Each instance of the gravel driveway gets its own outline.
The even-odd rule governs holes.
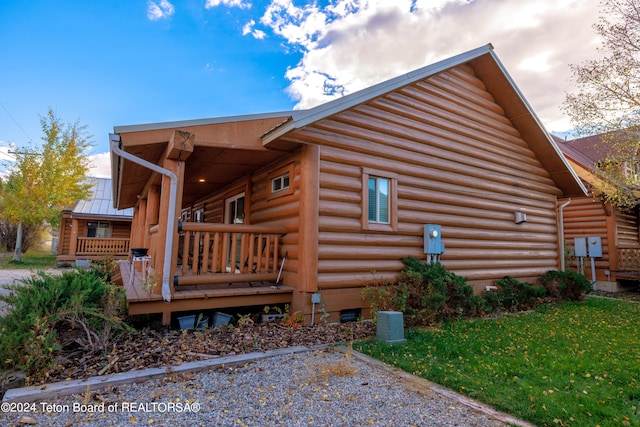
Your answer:
[[[8,295],[11,291],[4,288],[3,285],[16,284],[22,283],[21,280],[26,279],[33,276],[37,272],[26,269],[15,269],[11,270],[0,270],[0,295]],[[7,304],[3,302],[0,302],[0,316],[5,314],[6,310]],[[52,274],[60,274],[65,270],[57,269],[50,269],[45,272]]]
[[[120,426],[128,425],[189,426],[472,426],[478,427],[515,425],[529,426],[523,422],[466,399],[427,381],[405,374],[356,353],[327,349],[274,356],[239,365],[226,365],[205,371],[169,374],[162,378],[73,395],[11,406],[4,401],[2,409],[11,413],[0,413],[0,426],[15,426],[27,424],[42,426]]]

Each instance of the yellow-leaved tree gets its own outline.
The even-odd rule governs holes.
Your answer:
[[[603,150],[607,156],[594,165],[601,187],[597,189],[604,198],[622,209],[631,208],[640,204],[640,0],[602,0],[600,21],[594,25],[594,30],[601,38],[601,46],[597,49],[602,58],[571,66],[578,91],[567,95],[563,107],[576,127],[577,136],[599,135]]]
[[[77,122],[73,124],[63,124],[50,108],[47,115],[41,118],[41,124],[44,135],[42,146],[19,148],[16,153],[16,160],[11,169],[9,175],[2,180],[1,191],[3,209],[1,215],[5,221],[17,224],[17,231],[14,260],[20,261],[22,250],[22,231],[24,226],[48,224],[52,227],[58,227],[63,209],[72,207],[75,201],[87,198],[90,194],[91,185],[86,179],[90,166],[90,160],[87,152],[92,144],[84,126],[80,126]]]

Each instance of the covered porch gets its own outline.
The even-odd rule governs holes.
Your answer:
[[[126,288],[127,304],[131,315],[162,313],[163,324],[169,325],[174,314],[182,312],[291,303],[295,290],[290,281],[286,284],[287,268],[283,269],[283,258],[294,246],[282,241],[294,229],[278,216],[257,214],[254,204],[263,198],[254,194],[256,176],[272,165],[291,155],[298,147],[276,150],[265,148],[258,136],[284,121],[286,117],[275,115],[235,122],[213,123],[176,123],[175,127],[151,130],[138,126],[116,128],[111,140],[114,183],[114,200],[117,208],[134,207],[130,247],[149,249],[145,260],[132,257],[119,264],[123,284]],[[237,200],[241,195],[243,203],[242,211],[230,207],[226,200]]]
[[[282,228],[261,226],[213,224],[190,222],[179,222],[177,239],[180,243],[175,261],[177,266],[171,287],[171,301],[167,304],[155,280],[156,276],[150,262],[154,258],[140,259],[132,265],[132,259],[119,264],[123,283],[126,288],[126,297],[130,315],[161,313],[164,325],[170,324],[172,313],[187,311],[198,311],[262,305],[291,304],[294,288],[280,284],[284,259],[279,256],[280,239],[284,232]]]

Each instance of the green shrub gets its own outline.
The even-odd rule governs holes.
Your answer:
[[[507,276],[504,278],[496,281],[497,289],[492,291],[486,291],[482,294],[486,302],[486,306],[493,311],[519,311],[531,309],[542,303],[546,293],[546,289],[540,286],[535,286],[530,283],[525,282],[521,282],[514,278]]]
[[[547,295],[551,298],[563,300],[580,301],[584,299],[584,294],[592,289],[592,283],[582,275],[574,271],[564,271],[550,270],[540,277],[540,282],[547,292]]]
[[[377,311],[405,311],[408,295],[406,286],[402,284],[382,280],[366,287],[361,290],[361,298],[369,303],[370,310],[372,319],[376,319]]]
[[[430,324],[434,322],[457,319],[463,317],[474,317],[482,314],[484,310],[484,304],[481,297],[474,295],[472,286],[466,283],[467,279],[450,272],[440,263],[427,264],[413,257],[402,259],[405,265],[398,283],[406,285],[408,292],[408,296],[406,313],[410,324]]]
[[[83,351],[97,351],[104,350],[113,334],[130,329],[120,316],[124,313],[124,290],[108,283],[100,273],[94,270],[79,270],[59,275],[48,275],[42,272],[32,278],[23,280],[24,284],[5,286],[13,292],[7,296],[0,296],[0,300],[10,304],[9,311],[6,316],[0,318],[0,361],[6,369],[17,368],[23,370],[27,376],[31,378],[39,375],[54,361],[56,352],[64,347],[73,347]],[[61,337],[62,330],[65,336]]]

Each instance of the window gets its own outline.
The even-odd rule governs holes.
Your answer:
[[[226,207],[226,211],[225,224],[243,224],[245,216],[245,193],[241,193],[237,195],[229,198],[225,202]]]
[[[268,178],[270,184],[267,188],[268,192],[267,197],[267,201],[276,198],[293,194],[293,189],[294,163],[291,163],[287,165],[274,170],[268,174],[267,178]]]
[[[397,231],[397,178],[395,174],[391,173],[363,168],[363,178],[362,182],[363,186],[362,203],[362,223],[363,229],[381,231]]]
[[[204,220],[204,211],[203,209],[199,209],[194,211],[194,222],[203,222]]]
[[[110,233],[110,224],[103,222],[87,222],[87,237],[102,238],[108,238]]]
[[[271,192],[273,193],[285,190],[289,188],[290,182],[290,176],[289,171],[283,174],[276,177],[272,179],[271,184]]]
[[[386,178],[371,176],[368,179],[368,218],[369,222],[388,224],[390,216],[389,210],[390,208],[389,202],[390,180]]]

